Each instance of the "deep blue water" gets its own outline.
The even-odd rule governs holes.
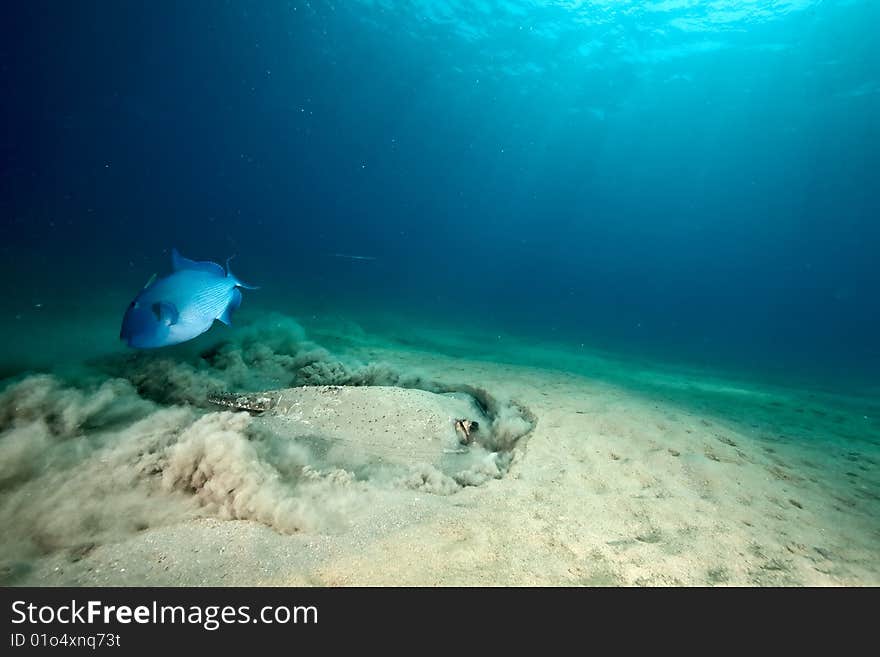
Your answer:
[[[870,381],[880,363],[880,221],[880,3],[869,0],[568,1],[262,2],[28,2],[3,4],[0,41],[0,201],[4,323],[31,311],[35,303],[120,310],[152,272],[166,270],[171,245],[193,258],[220,260],[235,252],[234,270],[246,281],[262,285],[262,307],[383,310],[708,364],[810,373],[816,377]]]

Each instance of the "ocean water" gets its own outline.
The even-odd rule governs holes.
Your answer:
[[[0,9],[0,214],[3,230],[0,246],[0,377],[5,378],[0,516],[19,512],[29,486],[73,481],[53,464],[78,462],[61,443],[76,435],[92,446],[75,454],[98,454],[123,416],[131,426],[116,437],[138,446],[137,421],[148,417],[179,434],[208,392],[233,387],[260,389],[306,383],[376,383],[425,388],[409,365],[471,385],[504,380],[496,366],[528,368],[601,381],[692,412],[709,414],[745,432],[786,432],[791,450],[831,441],[828,480],[845,485],[854,458],[863,466],[856,536],[864,537],[863,571],[837,571],[841,582],[878,581],[877,544],[880,330],[880,4],[869,0],[415,0],[17,3]],[[232,329],[218,325],[190,344],[136,355],[117,339],[123,311],[152,274],[169,272],[171,247],[196,260],[226,261],[250,285]],[[5,578],[39,578],[41,560],[84,544],[114,543],[134,529],[101,519],[94,528],[18,526],[16,538],[36,548],[5,547]],[[138,531],[198,515],[196,503],[182,502],[180,514],[153,514],[135,492],[126,509]],[[208,417],[192,435],[243,436],[244,427]],[[320,510],[299,516],[292,526],[322,529]],[[22,437],[21,427],[52,426],[61,415],[64,428]],[[200,500],[222,517],[242,518],[218,500]],[[36,458],[49,443],[65,457]],[[407,367],[371,369],[382,358]]]

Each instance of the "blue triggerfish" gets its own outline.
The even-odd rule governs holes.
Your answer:
[[[194,338],[209,330],[215,319],[231,326],[231,315],[240,305],[242,296],[239,288],[256,289],[239,281],[229,269],[228,260],[226,271],[217,263],[205,261],[199,262],[182,257],[174,248],[172,254],[173,274],[158,279],[155,274],[130,304],[124,316],[120,336],[131,347],[142,349],[155,348],[177,344]]]

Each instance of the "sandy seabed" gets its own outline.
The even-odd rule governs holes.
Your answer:
[[[880,583],[880,407],[877,398],[764,385],[504,337],[410,329],[376,335],[349,324],[306,331],[292,319],[269,314],[189,347],[147,355],[117,352],[95,357],[65,372],[17,374],[6,381],[0,395],[0,579],[8,585],[876,585]],[[484,391],[491,403],[491,438],[463,471],[449,471],[413,456],[412,462],[334,461],[312,443],[277,434],[255,414],[215,406],[208,400],[223,392],[267,390],[292,386],[385,386],[417,415],[420,395],[458,389]],[[334,426],[356,426],[343,407]],[[419,423],[398,423],[410,440]]]

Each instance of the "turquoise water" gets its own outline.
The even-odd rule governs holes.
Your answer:
[[[9,321],[52,322],[62,333],[82,313],[118,315],[151,273],[167,271],[171,246],[193,257],[218,261],[235,252],[237,273],[261,285],[264,303],[294,313],[387,310],[432,322],[455,316],[461,324],[714,366],[783,372],[846,385],[871,380],[878,364],[877,172],[880,57],[872,29],[880,17],[869,1],[511,2],[274,2],[210,5],[87,3],[69,7],[37,3],[5,11],[0,82],[5,90],[2,275],[13,284],[2,302]]]
[[[7,583],[453,583],[846,584],[877,583],[880,331],[880,120],[880,5],[870,0],[443,1],[58,3],[41,1],[0,8],[0,218],[0,277],[0,521],[9,530],[0,544],[0,581]],[[487,450],[504,438],[503,456],[457,478],[418,468],[396,479],[368,467],[346,469],[272,433],[257,416],[216,412],[215,395],[307,385],[394,386],[434,394],[474,394],[493,431]],[[219,324],[189,343],[145,353],[129,349],[118,339],[123,312],[151,275],[170,273],[172,247],[197,260],[232,261],[236,275],[261,289],[247,291],[231,328]],[[426,571],[437,535],[429,521],[410,515],[417,496],[456,536],[491,535],[491,550],[475,540],[461,552],[487,565],[499,550],[518,557],[486,571]],[[273,554],[273,580],[246,558],[202,568],[184,556],[171,569],[152,563],[153,540],[179,554],[225,535],[235,549]],[[343,559],[387,537],[384,513],[412,532],[387,542],[350,577],[316,558],[313,545]],[[370,570],[388,551],[429,556],[399,571]],[[480,500],[477,510],[461,514],[460,498]]]

